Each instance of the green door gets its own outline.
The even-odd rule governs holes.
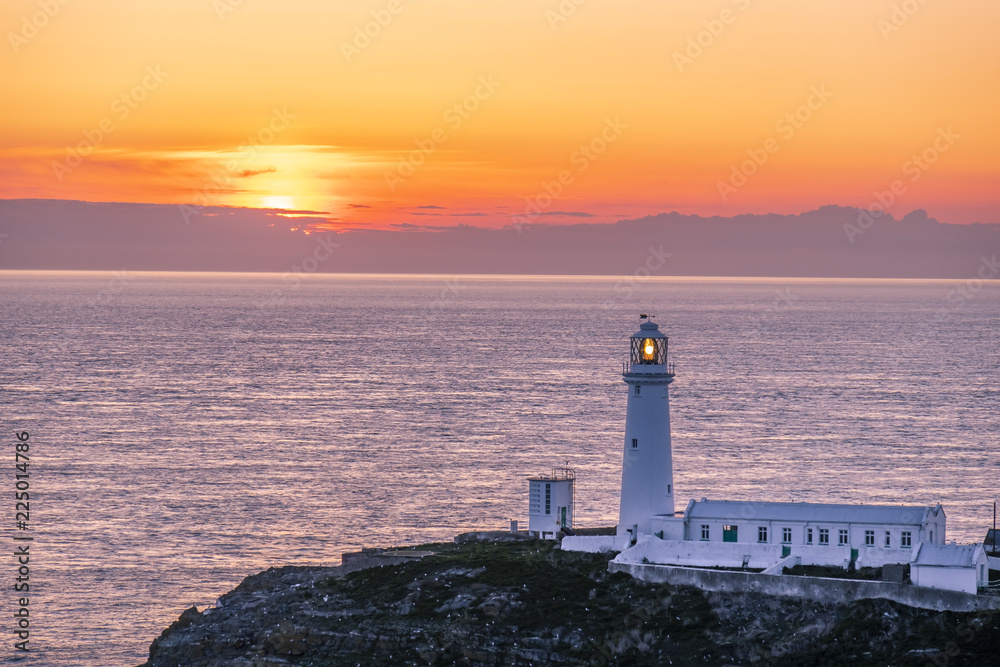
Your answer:
[[[733,525],[731,526],[726,525],[728,526],[723,526],[723,542],[732,542],[734,543],[738,541],[738,526]]]
[[[567,507],[560,507],[560,526],[565,528],[567,524]]]

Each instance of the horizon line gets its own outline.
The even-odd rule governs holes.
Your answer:
[[[631,274],[530,274],[508,273],[442,273],[320,272],[311,273],[297,272],[293,274],[304,278],[395,279],[464,279],[481,281],[503,279],[530,281],[554,280],[563,281],[581,280],[607,282],[624,279],[639,282],[750,282],[771,283],[778,282],[827,283],[947,283],[965,282],[965,278],[895,278],[873,277],[743,276],[709,276],[691,275],[638,277]],[[161,277],[179,275],[199,276],[215,278],[228,276],[239,277],[263,277],[268,276],[283,277],[294,272],[257,271],[157,270],[133,270],[122,269],[0,269],[0,276],[33,274],[57,276],[123,274],[150,277]],[[982,281],[984,286],[993,283],[1000,284],[1000,277]]]

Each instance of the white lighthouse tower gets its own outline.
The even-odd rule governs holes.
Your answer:
[[[674,377],[673,365],[668,362],[668,339],[647,316],[643,315],[640,330],[630,337],[630,355],[623,368],[623,379],[628,388],[622,475],[620,514],[617,532],[621,543],[626,536],[632,544],[640,534],[658,534],[662,539],[664,529],[671,533],[675,519],[669,405],[669,386]]]

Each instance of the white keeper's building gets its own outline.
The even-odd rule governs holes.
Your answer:
[[[683,539],[691,540],[744,543],[777,543],[785,545],[848,546],[857,550],[877,549],[894,551],[913,547],[922,543],[945,544],[945,514],[942,507],[853,505],[775,502],[715,501],[703,498],[699,501],[691,500],[684,515],[685,533]]]
[[[675,377],[674,366],[668,359],[668,339],[650,319],[643,315],[640,330],[630,337],[628,360],[624,363],[622,377],[628,389],[623,454],[620,511],[616,536],[564,538],[562,546],[566,550],[601,551],[635,551],[631,556],[635,561],[676,565],[771,568],[793,554],[801,564],[871,567],[911,563],[914,584],[968,591],[987,583],[979,554],[965,553],[965,548],[946,544],[946,515],[941,505],[927,506],[823,504],[800,502],[764,502],[691,499],[682,513],[675,510],[670,425],[669,388]],[[917,553],[923,553],[926,563],[917,562]]]

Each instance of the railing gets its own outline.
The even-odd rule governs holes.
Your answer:
[[[630,362],[623,362],[623,367],[622,374],[627,375],[631,373],[631,366],[648,366],[645,364],[630,364]],[[668,363],[664,365],[666,368],[665,373],[669,375],[675,375],[675,363]]]
[[[987,595],[995,597],[1000,595],[1000,582],[994,581],[984,585],[977,586],[977,592],[981,595]]]

